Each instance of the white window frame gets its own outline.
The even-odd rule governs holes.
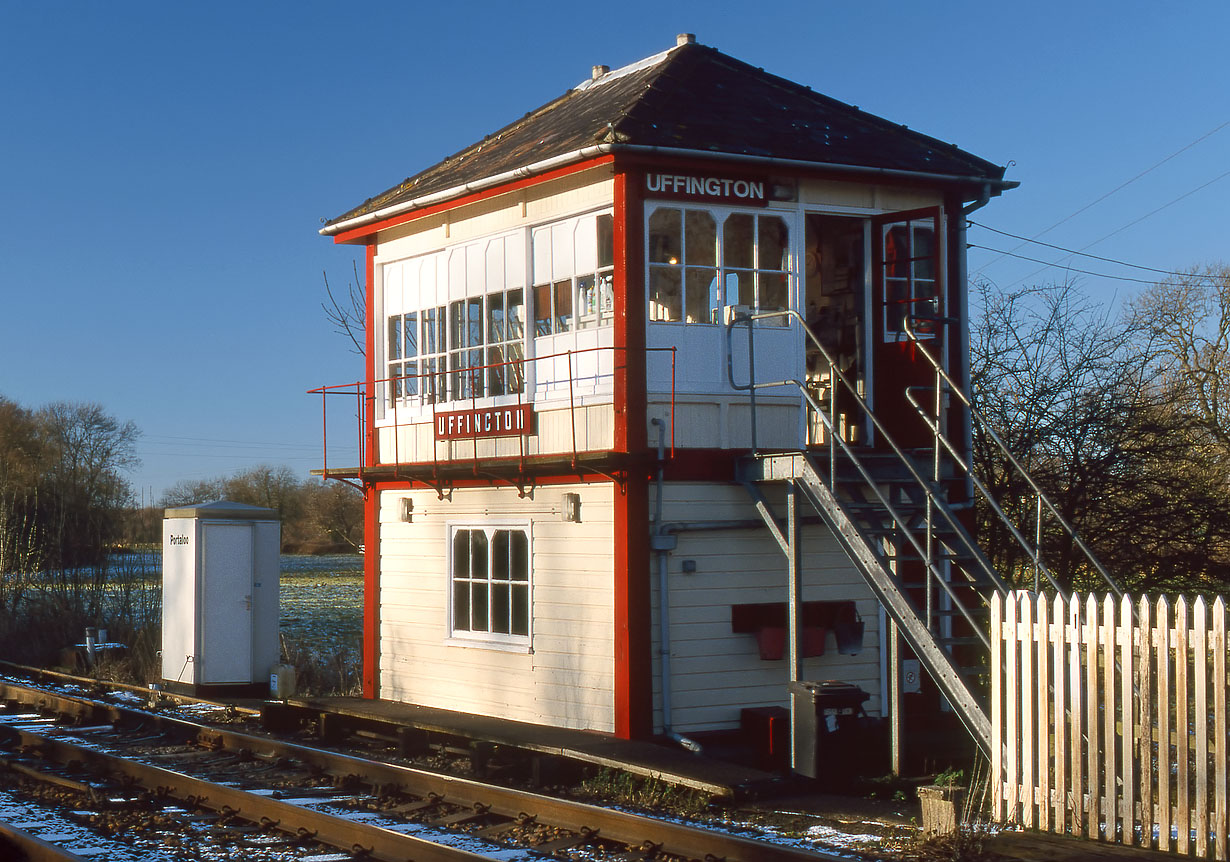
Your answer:
[[[513,652],[531,652],[534,616],[534,548],[531,522],[526,520],[501,520],[488,521],[451,521],[446,524],[446,569],[445,576],[447,645],[475,647]],[[503,530],[519,532],[525,536],[526,544],[526,635],[455,628],[455,538],[460,531],[484,531],[487,537],[489,571],[492,564],[490,550],[494,533]],[[490,624],[492,578],[487,577],[487,601],[489,630]],[[510,576],[509,583],[515,582]]]
[[[724,308],[737,304],[737,280],[740,274],[751,276],[759,303],[761,277],[782,276],[785,280],[787,309],[797,308],[799,287],[796,263],[800,211],[796,209],[722,207],[716,206],[690,205],[675,201],[647,201],[644,210],[645,264],[647,320],[654,324],[701,326],[722,325]],[[676,263],[653,262],[650,244],[650,218],[660,210],[678,210],[681,214],[681,242],[683,258]],[[687,320],[687,277],[689,270],[715,270],[717,282],[710,290],[716,290],[717,312],[710,320]],[[689,260],[686,245],[687,212],[705,213],[715,221],[714,267],[707,263],[695,264]],[[753,235],[753,267],[734,267],[726,264],[726,228],[728,219],[736,214],[752,217],[755,228]],[[652,295],[652,275],[655,270],[675,270],[679,270],[683,294],[680,298],[681,320],[661,319]],[[787,230],[784,267],[776,270],[759,259],[760,253],[759,232],[761,218],[779,218]],[[789,320],[784,318],[761,320],[761,325],[788,326]],[[751,313],[762,311],[759,307],[749,307]]]
[[[423,376],[416,387],[383,382],[377,385],[377,423],[382,426],[392,424],[399,410],[408,410],[413,421],[436,405],[437,410],[471,406],[493,406],[545,400],[535,390],[535,357],[543,351],[573,349],[579,333],[602,333],[608,339],[613,328],[613,262],[600,261],[599,220],[606,218],[613,234],[614,214],[610,204],[533,224],[499,231],[416,255],[378,262],[376,316],[380,323],[375,340],[377,379],[391,378],[394,367],[409,368],[413,362],[418,375],[427,374],[426,359],[435,362],[435,386]],[[573,307],[564,342],[544,340],[540,350],[536,346],[534,295],[535,264],[533,239],[536,233],[565,230],[573,236],[587,220],[595,227],[593,266],[571,267],[568,275],[554,280],[567,282]],[[420,343],[418,357],[395,356],[389,342],[394,323],[400,317],[403,340],[406,317],[413,314],[421,327],[428,310],[443,315],[444,342],[428,354]],[[521,337],[492,340],[490,326],[491,297],[506,297],[521,292]],[[481,299],[483,311],[483,344],[455,345],[456,328],[451,318],[455,305]],[[498,273],[486,265],[481,277],[470,271],[483,254],[472,253],[498,239],[518,245],[523,251],[519,259],[521,268],[515,275],[506,266]],[[461,364],[474,365],[481,350],[484,366],[501,356],[504,360],[521,359],[524,376],[518,379],[511,371],[502,375],[492,368],[483,373],[482,396],[468,394],[468,386],[460,386]],[[402,280],[413,266],[430,269],[434,287],[419,280],[408,289]],[[457,259],[466,260],[465,272],[450,264]],[[510,391],[492,395],[493,385]],[[406,292],[414,292],[414,301],[404,301]]]

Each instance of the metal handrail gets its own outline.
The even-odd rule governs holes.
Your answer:
[[[578,461],[575,420],[576,400],[574,391],[577,380],[573,367],[573,357],[580,354],[605,351],[626,353],[633,348],[612,345],[591,347],[501,361],[452,370],[435,370],[320,387],[308,390],[307,395],[320,394],[322,401],[322,439],[324,443],[324,473],[328,477],[328,427],[327,398],[331,395],[357,395],[357,408],[360,465],[366,465],[366,433],[377,426],[366,426],[364,403],[375,403],[378,386],[454,374],[481,375],[490,369],[517,366],[521,369],[521,384],[515,391],[503,394],[516,395],[519,409],[525,402],[525,364],[566,357],[568,362],[568,399],[572,425],[572,463],[574,468]],[[418,399],[418,407],[431,409],[430,421],[435,425],[435,415],[438,409],[450,409],[448,405],[457,405],[457,409],[463,409],[464,400],[445,401],[436,396],[425,396],[420,385],[420,394],[393,399],[391,405],[394,453],[393,466],[400,465],[400,429],[409,425],[425,424],[422,415],[405,424],[397,415],[398,402],[411,398]],[[638,348],[645,353],[669,353],[671,357],[671,379],[669,416],[671,458],[675,455],[676,387],[676,346]],[[612,377],[613,372],[585,374],[583,378]],[[438,469],[440,459],[433,444],[431,463]],[[469,400],[472,408],[477,398],[471,385]],[[522,463],[525,457],[523,441],[520,448]],[[563,383],[561,378],[551,383]]]
[[[970,625],[971,629],[989,650],[989,635],[982,630],[982,624],[976,620],[935,564],[930,548],[925,548],[920,544],[908,522],[896,509],[880,489],[879,483],[848,443],[837,433],[836,424],[812,395],[805,383],[794,378],[757,384],[754,375],[754,324],[756,320],[775,318],[794,318],[830,367],[830,373],[849,390],[865,414],[917,484],[926,492],[929,504],[934,491],[903,450],[893,441],[891,436],[797,311],[791,309],[753,314],[737,313],[727,324],[727,362],[728,380],[732,388],[738,391],[748,391],[752,398],[751,415],[753,438],[756,424],[754,396],[758,389],[793,386],[799,390],[809,407],[817,413],[827,430],[830,442],[830,470],[828,481],[831,490],[835,490],[836,479],[834,442],[840,446],[842,451],[923,561],[931,579],[938,583]],[[734,325],[745,324],[749,331],[749,384],[737,384],[734,377],[731,341]],[[976,548],[966,543],[971,555],[998,589],[1006,592],[1008,587]],[[964,543],[965,530],[945,506],[937,508]],[[830,394],[830,402],[835,403],[835,397]]]
[[[938,444],[942,443],[978,489],[992,509],[1033,561],[1036,571],[1045,575],[1057,593],[1064,593],[1042,560],[1040,538],[1043,506],[1050,511],[1058,524],[1114,593],[1121,598],[1124,591],[1025,468],[1015,456],[984,414],[974,405],[968,396],[917,336],[907,320],[906,331],[920,353],[925,357],[936,373],[938,394],[941,384],[964,404],[970,413],[971,421],[977,421],[1017,473],[1033,490],[1038,514],[1036,524],[1037,540],[1032,548],[1024,538],[985,485],[976,477],[971,463],[966,463],[942,431],[938,417],[934,422],[907,390],[906,397],[932,430]]]

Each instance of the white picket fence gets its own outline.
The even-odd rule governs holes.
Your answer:
[[[1060,598],[1015,591],[992,602],[992,812],[998,822],[1211,859],[1227,860],[1227,731],[1226,604],[1218,597],[1210,610],[1203,599]]]

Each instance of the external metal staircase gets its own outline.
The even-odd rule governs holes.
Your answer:
[[[1115,592],[1118,587],[988,425],[983,428],[1034,490],[1037,515],[1033,530],[1016,525],[968,466],[968,445],[955,445],[945,436],[947,404],[963,403],[975,422],[983,422],[966,395],[920,342],[914,345],[935,370],[935,386],[907,392],[907,398],[933,433],[934,444],[921,451],[899,448],[887,429],[796,311],[737,316],[727,324],[728,340],[736,325],[748,327],[749,381],[739,384],[727,360],[731,386],[749,392],[752,404],[753,452],[739,463],[738,476],[790,562],[792,619],[801,593],[800,498],[813,508],[860,572],[901,635],[984,752],[991,751],[991,728],[984,696],[990,650],[988,597],[1011,589],[970,534],[973,500],[978,494],[1026,552],[1036,581],[1061,591],[1042,558],[1041,537],[1044,516],[1064,529]],[[754,335],[756,319],[792,317],[828,368],[825,396],[801,380],[756,381]],[[802,451],[765,453],[756,447],[756,391],[785,385],[801,391],[810,417],[818,418],[825,445]],[[874,449],[845,440],[835,392],[844,388],[846,409],[857,413],[863,435],[874,434]],[[765,491],[774,484],[786,486],[787,517],[779,517]],[[797,655],[792,652],[792,664],[797,673]]]

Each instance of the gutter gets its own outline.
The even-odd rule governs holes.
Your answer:
[[[817,168],[841,174],[964,184],[981,183],[984,196],[989,197],[992,187],[998,192],[1018,187],[1017,181],[989,180],[960,175],[852,165],[843,165],[693,149],[684,149],[658,146],[603,143],[549,158],[478,180],[401,202],[340,222],[327,225],[319,230],[320,235],[331,236],[468,194],[484,190],[604,155],[619,154],[676,157],[680,156],[743,164],[774,167],[793,170]]]

